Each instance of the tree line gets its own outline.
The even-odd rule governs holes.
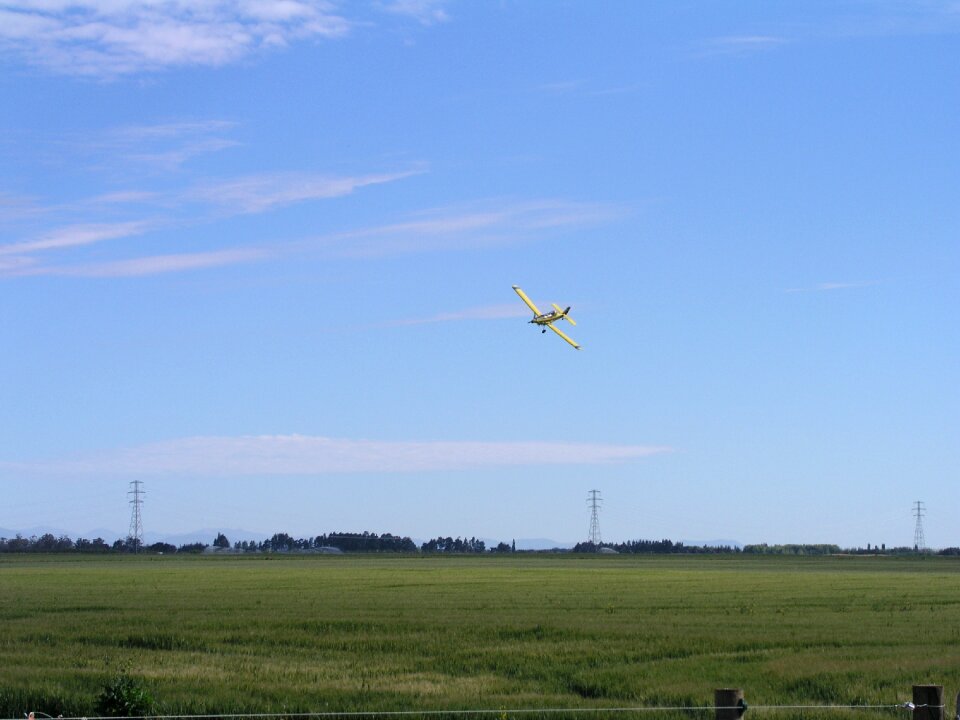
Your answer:
[[[186,543],[178,546],[164,542],[143,544],[131,537],[118,539],[110,544],[101,538],[73,540],[67,536],[56,536],[49,533],[39,536],[23,537],[19,534],[12,539],[0,538],[0,553],[124,553],[141,552],[157,554],[200,553],[210,549],[220,552],[251,553],[258,552],[315,552],[332,549],[344,552],[371,553],[482,553],[487,551],[484,541],[474,538],[438,537],[418,545],[410,538],[389,533],[379,534],[371,532],[354,533],[348,532],[332,532],[305,538],[297,538],[281,531],[262,541],[250,540],[232,542],[222,533],[218,533],[210,544],[200,542]],[[489,552],[514,551],[516,545],[500,543]]]
[[[437,537],[418,545],[410,538],[389,533],[379,534],[371,532],[354,533],[348,532],[332,532],[305,538],[297,538],[281,531],[262,541],[250,540],[232,542],[222,533],[218,533],[210,544],[197,542],[175,545],[164,542],[142,544],[130,537],[119,539],[109,543],[99,537],[92,540],[47,534],[25,538],[18,534],[12,539],[0,538],[0,553],[61,553],[68,552],[91,553],[122,553],[141,552],[157,554],[200,553],[210,548],[218,552],[251,553],[258,552],[315,552],[332,549],[344,552],[371,553],[456,553],[515,552],[515,543],[501,543],[488,549],[484,541],[473,537]]]
[[[785,544],[769,545],[764,543],[753,545],[745,545],[741,551],[746,554],[777,555],[834,555],[838,554],[853,555],[912,555],[920,553],[927,553],[945,556],[960,555],[960,548],[950,547],[936,551],[930,551],[908,546],[893,547],[889,548],[884,544],[878,546],[869,544],[864,548],[843,548],[834,544]]]
[[[694,545],[687,545],[682,542],[674,542],[668,539],[658,540],[634,540],[618,543],[604,543],[582,542],[574,546],[573,552],[583,553],[608,552],[612,551],[621,554],[715,554],[740,552],[736,546],[721,545],[717,546],[707,545],[698,546]]]
[[[327,548],[333,548],[345,552],[417,552],[417,547],[412,539],[387,533],[381,535],[369,532],[358,533],[332,532],[309,538],[295,538],[286,533],[277,533],[267,540],[259,541],[241,541],[233,543],[232,550],[243,552],[272,552],[315,551]],[[212,546],[224,549],[231,548],[229,541],[223,534],[218,534]]]
[[[140,552],[163,553],[188,552],[201,552],[208,545],[201,543],[184,544],[178,547],[169,543],[159,542],[149,545],[139,544],[130,538],[118,539],[110,543],[99,537],[92,539],[80,538],[73,540],[66,535],[58,536],[48,533],[40,536],[22,537],[19,533],[13,538],[0,537],[0,553],[63,553],[70,552],[99,554]]]
[[[122,553],[141,552],[159,554],[188,553],[199,553],[211,548],[217,551],[250,552],[273,552],[314,551],[331,548],[346,552],[416,552],[420,549],[412,539],[391,534],[333,532],[308,538],[296,538],[286,533],[276,533],[268,539],[261,541],[238,541],[232,544],[223,533],[218,533],[210,544],[200,542],[186,543],[179,546],[164,542],[144,544],[131,537],[118,539],[110,543],[99,537],[91,540],[83,538],[73,540],[67,536],[56,536],[50,533],[26,538],[18,534],[12,539],[0,538],[0,553],[63,553],[68,552],[91,553]]]
[[[101,538],[87,539],[47,534],[25,538],[18,534],[12,539],[0,537],[0,553],[84,553],[97,554],[142,552],[155,554],[200,553],[209,551],[239,553],[298,552],[321,552],[333,549],[343,552],[362,553],[481,554],[517,552],[515,542],[501,542],[489,548],[484,541],[476,538],[440,536],[417,545],[411,538],[392,534],[332,532],[306,538],[296,538],[281,531],[262,541],[231,541],[221,532],[209,544],[200,542],[186,543],[178,546],[164,542],[141,544],[130,536],[110,543]],[[570,551],[557,547],[552,552],[642,554],[713,554],[736,553],[759,555],[802,555],[873,554],[901,555],[925,552],[911,547],[888,548],[884,545],[845,549],[835,544],[785,544],[779,545],[757,544],[740,547],[727,545],[699,546],[664,540],[634,540],[618,543],[578,542]],[[960,548],[948,547],[934,554],[949,556],[960,555]]]

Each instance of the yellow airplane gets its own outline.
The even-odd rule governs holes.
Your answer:
[[[552,304],[554,310],[547,313],[542,313],[537,307],[527,296],[519,286],[513,285],[512,288],[526,305],[531,309],[534,314],[534,318],[528,322],[544,327],[541,332],[545,333],[547,328],[553,331],[576,349],[580,350],[581,346],[552,324],[561,318],[566,320],[573,325],[576,325],[575,321],[568,315],[570,308],[562,309],[556,304]]]

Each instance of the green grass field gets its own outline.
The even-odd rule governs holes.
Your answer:
[[[714,687],[741,687],[752,705],[815,704],[884,704],[909,700],[912,683],[944,684],[950,712],[960,684],[960,560],[954,558],[679,556],[364,557],[360,556],[151,557],[9,556],[0,556],[0,716],[13,719],[29,709],[70,716],[92,714],[96,695],[121,666],[146,683],[164,713],[275,712],[711,705]]]

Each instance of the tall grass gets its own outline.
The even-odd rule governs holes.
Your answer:
[[[377,558],[358,556],[125,557],[87,558],[0,556],[0,716],[14,718],[29,710],[72,716],[92,714],[96,696],[120,666],[144,682],[164,713],[279,712],[484,708],[711,705],[714,687],[743,687],[750,704],[884,704],[907,700],[913,683],[937,683],[956,690],[960,684],[960,560],[948,558],[590,557],[560,556]]]

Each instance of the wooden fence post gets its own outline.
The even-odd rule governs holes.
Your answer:
[[[743,714],[744,710],[743,693],[742,689],[737,689],[725,688],[725,689],[715,689],[715,720],[738,720]]]
[[[943,686],[937,685],[913,685],[913,701],[914,707],[911,720],[944,720]]]

